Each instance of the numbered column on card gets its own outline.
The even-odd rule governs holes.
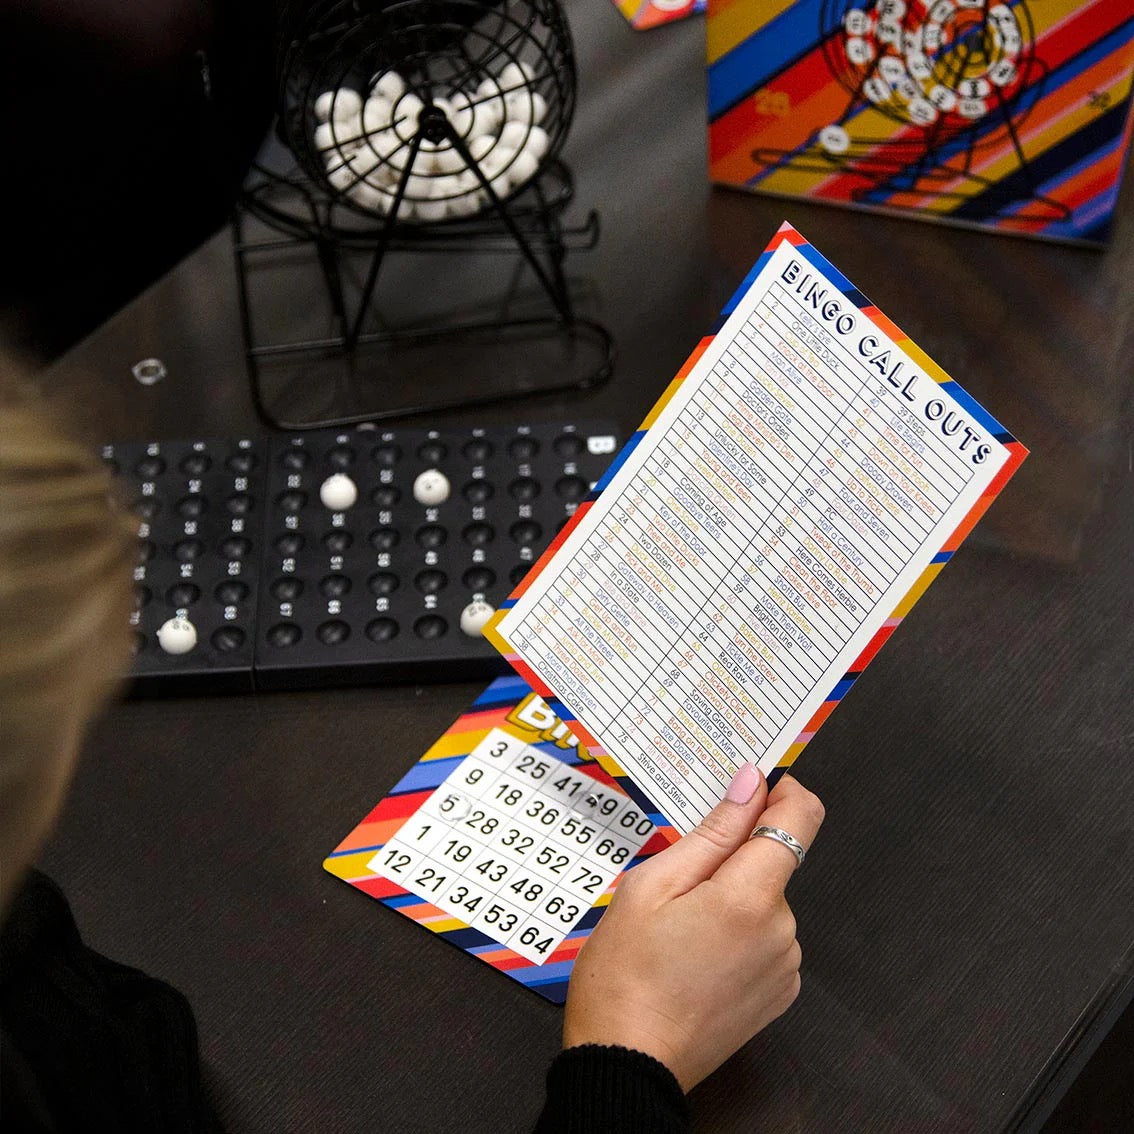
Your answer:
[[[451,883],[447,890],[442,907],[468,924],[472,922],[478,912],[492,900],[492,891],[474,882],[467,875],[463,875]]]
[[[491,893],[495,894],[511,876],[517,864],[509,860],[489,846],[484,846],[471,861],[472,865],[466,874],[473,882],[484,887]]]
[[[390,849],[396,846],[415,854],[429,855],[440,840],[451,829],[450,825],[434,816],[419,810],[402,827],[397,834],[372,861],[384,860]]]
[[[562,886],[568,873],[579,861],[579,855],[550,842],[546,842],[532,856],[527,865],[533,872],[556,886]]]
[[[504,943],[520,925],[525,916],[524,911],[502,897],[497,893],[489,898],[483,906],[478,910],[471,923],[472,927],[480,930],[499,942]]]
[[[487,764],[499,767],[507,767],[528,747],[523,741],[500,729],[492,729],[472,751],[470,757],[481,759]]]
[[[505,770],[507,765],[471,756],[462,761],[460,765],[445,781],[446,785],[459,793],[482,798]]]
[[[413,873],[420,864],[428,859],[426,853],[404,845],[395,839],[390,841],[377,852],[367,865],[370,870],[394,881],[407,889],[411,889],[410,883]]]
[[[497,835],[488,846],[505,857],[508,861],[526,864],[531,858],[542,842],[539,832],[530,830],[525,823],[505,819]]]
[[[537,964],[544,963],[563,939],[563,934],[533,919],[528,919],[515,929],[506,943],[509,948]]]

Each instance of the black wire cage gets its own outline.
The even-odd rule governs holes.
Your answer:
[[[600,323],[578,317],[564,268],[567,251],[593,247],[599,234],[597,214],[570,228],[563,217],[574,196],[573,178],[559,157],[575,107],[575,66],[570,34],[556,0],[287,0],[280,8],[276,49],[278,132],[286,161],[257,161],[235,218],[234,239],[246,352],[256,405],[267,422],[288,429],[347,424],[593,386],[610,377],[613,341]],[[513,294],[525,269],[534,276],[544,312],[515,313],[507,301],[486,311],[437,314],[395,328],[386,321],[379,292],[392,253],[423,257],[415,271],[397,273],[394,291],[431,291],[445,272],[445,258],[492,256],[510,263]],[[264,341],[255,318],[253,277],[263,257],[293,258],[300,249],[309,253],[328,305],[330,332],[287,341]],[[392,350],[433,344],[451,369],[488,344],[509,341],[528,349],[536,339],[556,344],[536,365],[540,379],[486,385],[479,366],[464,384],[411,381],[409,398],[391,405]],[[275,410],[264,393],[263,367],[271,361],[314,357],[333,363],[327,405],[318,413],[295,417]]]

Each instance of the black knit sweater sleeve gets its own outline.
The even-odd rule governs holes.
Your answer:
[[[663,1064],[643,1053],[619,1047],[585,1045],[564,1050],[553,1062],[547,1074],[547,1096],[545,1106],[533,1134],[689,1134],[690,1107],[675,1077]]]

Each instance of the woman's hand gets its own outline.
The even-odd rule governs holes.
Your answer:
[[[809,848],[825,814],[819,799],[786,774],[769,795],[764,778],[752,764],[737,772],[724,799],[689,835],[628,873],[620,882],[610,906],[579,955],[570,983],[564,1025],[564,1047],[586,1044],[616,1045],[645,1052],[667,1065],[687,1092],[794,1002],[799,990],[800,948],[796,939],[796,924],[783,892],[798,862],[790,849],[768,838],[748,838],[755,825],[779,826]]]

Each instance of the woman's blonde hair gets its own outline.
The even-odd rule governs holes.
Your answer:
[[[116,685],[128,659],[131,558],[135,525],[114,501],[109,476],[93,450],[68,435],[59,416],[21,387],[17,368],[0,355],[0,873],[0,899],[5,903],[56,815],[86,725]]]

